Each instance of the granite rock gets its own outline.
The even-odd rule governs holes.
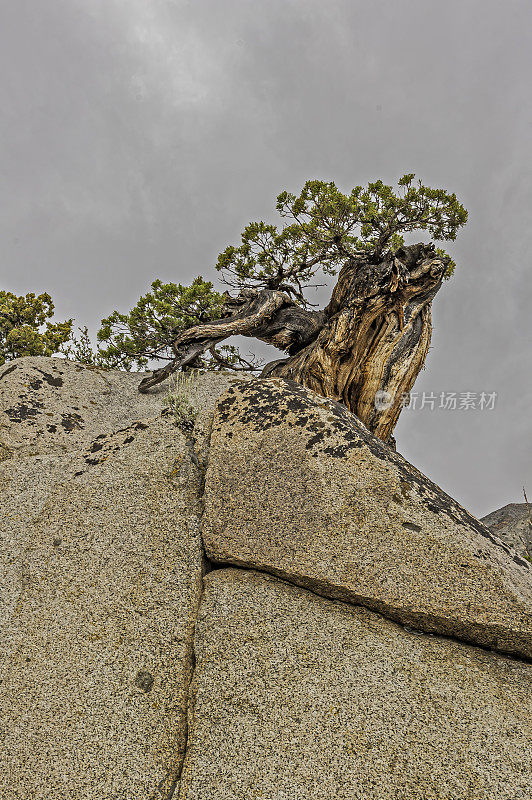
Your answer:
[[[127,427],[137,420],[158,415],[163,407],[168,406],[168,395],[172,390],[173,380],[167,381],[142,395],[137,389],[143,374],[91,368],[64,358],[27,357],[13,360],[0,368],[0,462],[14,454],[20,456],[47,453],[62,453],[77,449],[85,443],[95,441],[98,436]],[[212,414],[213,405],[218,397],[235,379],[234,375],[219,372],[198,376],[185,390],[192,406],[203,419]]]
[[[90,370],[60,359],[19,359],[0,383],[0,417],[9,419],[9,428],[1,428],[6,456],[0,463],[0,592],[0,665],[1,751],[0,790],[5,800],[163,800],[170,796],[180,769],[186,742],[186,699],[192,666],[192,635],[202,584],[203,559],[199,530],[202,453],[197,451],[189,428],[165,406],[166,391],[145,396],[137,395],[138,375]],[[224,375],[200,375],[191,391],[191,403],[202,401],[197,418],[197,442],[205,441],[214,400],[231,381]],[[60,424],[60,420],[72,420],[79,410],[79,427]],[[37,411],[23,414],[21,407]]]
[[[0,794],[7,800],[249,800],[318,800],[334,797],[356,800],[529,800],[531,664],[462,641],[530,657],[531,565],[335,403],[277,379],[246,382],[227,374],[206,374],[164,385],[143,396],[137,392],[140,375],[90,369],[64,359],[26,358],[4,365],[0,372]],[[201,530],[212,562],[205,560]],[[172,402],[168,390],[187,397]]]
[[[461,643],[431,635],[417,635],[368,610],[325,599],[272,577],[239,569],[221,569],[208,573],[195,636],[196,669],[192,683],[188,748],[178,800],[331,800],[529,800],[532,735],[532,665]]]
[[[28,357],[7,362],[0,370],[0,440],[5,454],[30,455],[74,450],[84,443],[94,440],[100,434],[126,427],[134,421],[161,413],[165,391],[161,386],[157,395],[141,395],[137,389],[141,376],[135,373],[88,368],[79,363],[60,358]]]
[[[525,503],[511,503],[481,518],[482,522],[497,536],[524,558],[532,562],[532,522],[530,506]]]
[[[419,630],[434,632],[532,659],[532,566],[407,461],[376,438],[346,408],[282,379],[265,379],[230,387],[218,403],[212,431],[202,530],[207,556],[215,563],[232,564],[266,571],[326,596],[365,606]]]

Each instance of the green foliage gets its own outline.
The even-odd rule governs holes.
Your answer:
[[[288,291],[303,301],[303,290],[319,268],[326,274],[334,275],[349,256],[364,254],[380,258],[388,251],[394,251],[404,244],[404,234],[417,230],[428,231],[434,240],[454,240],[458,229],[467,222],[467,213],[454,194],[424,186],[420,181],[414,186],[414,174],[406,174],[399,180],[397,191],[379,180],[365,187],[357,186],[347,195],[340,192],[334,183],[312,180],[306,182],[298,197],[284,190],[277,198],[277,212],[291,222],[279,231],[275,225],[258,222],[250,223],[242,234],[240,247],[227,247],[218,257],[217,268],[222,274],[225,283],[239,288],[261,286]],[[453,272],[454,262],[441,250],[437,251],[449,260],[448,276]]]
[[[364,187],[358,185],[348,194],[341,193],[334,183],[315,180],[307,181],[298,197],[284,190],[277,198],[276,210],[287,221],[282,229],[262,221],[250,223],[244,230],[239,247],[230,246],[219,255],[216,268],[222,275],[223,282],[238,289],[263,288],[277,289],[291,294],[304,306],[307,302],[304,293],[318,270],[327,275],[334,275],[349,258],[360,255],[379,260],[404,245],[406,235],[417,230],[427,231],[434,240],[454,240],[458,229],[467,222],[467,213],[454,194],[424,186],[420,181],[414,184],[414,174],[408,174],[399,179],[396,190],[379,180]],[[179,333],[193,326],[220,318],[225,298],[214,290],[212,283],[198,277],[188,286],[156,280],[129,313],[114,312],[103,320],[98,334],[99,348],[93,352],[86,327],[80,330],[81,338],[72,337],[68,355],[83,363],[109,368],[143,369],[153,360],[174,358],[172,346]],[[235,346],[216,346],[193,362],[196,368],[257,370],[259,362],[244,360]],[[443,250],[438,248],[436,252],[447,262],[447,278],[453,272],[455,264]]]
[[[133,309],[127,315],[116,311],[102,321],[102,326],[97,334],[100,345],[97,351],[92,350],[87,329],[80,329],[81,338],[72,340],[75,345],[68,350],[69,356],[86,364],[105,368],[130,370],[135,367],[139,369],[146,367],[150,360],[164,359],[171,360],[174,356],[172,345],[179,333],[193,326],[220,318],[225,297],[213,289],[213,284],[198,276],[189,287],[172,283],[163,284],[159,279],[150,284],[152,291],[141,297]],[[196,359],[194,367],[212,370],[234,369],[255,370],[260,369],[260,362],[251,355],[251,360],[244,359],[234,345],[221,345],[210,349],[208,353]]]
[[[150,359],[171,359],[173,355],[171,345],[180,332],[192,326],[219,318],[224,298],[213,289],[212,284],[198,276],[189,287],[173,283],[163,283],[159,280],[154,281],[151,286],[152,291],[141,297],[130,313],[125,314],[115,311],[108,317],[102,320],[102,326],[98,333],[98,341],[107,346],[100,346],[97,358],[108,366],[127,370],[146,367]]]
[[[467,213],[454,194],[424,186],[420,180],[414,185],[414,174],[406,174],[399,180],[397,190],[379,180],[364,187],[358,185],[348,195],[341,193],[333,182],[308,180],[298,196],[285,191],[278,195],[276,209],[288,223],[281,229],[261,221],[251,223],[244,229],[239,247],[228,246],[219,256],[216,267],[226,284],[238,288],[268,288],[286,291],[303,304],[307,302],[303,293],[318,270],[333,276],[349,257],[363,255],[376,260],[404,245],[404,235],[417,230],[426,231],[436,240],[454,240],[458,229],[467,222]],[[48,356],[60,352],[87,365],[128,370],[145,368],[153,360],[174,358],[172,346],[179,333],[193,326],[220,318],[225,298],[214,290],[212,283],[198,277],[188,286],[156,280],[128,314],[115,311],[103,320],[98,335],[98,349],[93,351],[87,328],[80,328],[78,338],[72,332],[72,320],[52,324],[54,306],[49,294],[19,296],[0,290],[0,365],[13,358],[29,355]],[[195,360],[194,367],[210,369],[235,369],[256,370],[261,367],[259,361],[244,359],[235,346],[224,345],[211,348],[209,352]],[[447,278],[454,271],[455,263],[441,248],[435,252],[447,261]]]
[[[15,358],[26,356],[51,356],[56,353],[65,352],[65,345],[71,336],[72,319],[58,323],[50,323],[54,313],[54,305],[49,294],[45,293],[36,296],[33,292],[20,297],[3,289],[0,293],[0,365]]]

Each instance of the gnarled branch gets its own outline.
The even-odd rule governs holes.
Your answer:
[[[432,245],[418,244],[404,247],[384,257],[361,255],[349,258],[341,270],[329,304],[323,311],[308,311],[281,291],[270,289],[257,290],[247,289],[234,299],[228,296],[220,319],[184,330],[173,343],[175,357],[172,362],[142,381],[139,391],[146,391],[176,370],[190,365],[203,353],[230,336],[239,335],[257,338],[286,352],[289,357],[267,365],[261,374],[292,379],[320,394],[343,403],[383,440],[389,440],[401,410],[403,396],[409,392],[425,360],[431,337],[431,302],[441,285],[447,265],[446,259],[436,254]],[[375,398],[378,391],[389,394],[389,404],[376,404]]]

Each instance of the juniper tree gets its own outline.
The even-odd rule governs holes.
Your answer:
[[[229,336],[240,335],[259,339],[282,350],[287,357],[267,364],[261,375],[289,379],[344,404],[381,439],[389,440],[401,410],[401,399],[410,390],[426,358],[431,336],[431,302],[444,281],[456,267],[450,256],[432,242],[405,244],[405,235],[424,230],[432,240],[454,240],[458,229],[467,222],[467,213],[454,194],[415,183],[413,173],[400,178],[397,190],[379,180],[344,195],[333,182],[307,181],[298,196],[285,191],[278,196],[276,208],[285,224],[281,227],[259,221],[244,228],[239,246],[229,246],[219,255],[216,268],[228,289],[222,296],[214,292],[212,285],[197,279],[205,303],[194,318],[178,313],[171,324],[142,329],[143,315],[152,313],[149,304],[132,317],[108,317],[101,338],[131,354],[130,341],[138,347],[143,336],[147,344],[142,356],[159,357],[162,346],[169,363],[141,381],[140,391],[147,391],[176,370],[197,367],[210,352],[212,363],[220,364],[216,350]],[[317,311],[309,302],[309,288],[317,274],[338,277],[327,306]],[[379,390],[390,396],[390,405],[374,403]],[[128,331],[116,334],[117,323],[125,324]],[[140,324],[141,337],[129,334]]]

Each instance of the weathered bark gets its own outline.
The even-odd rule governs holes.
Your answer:
[[[243,292],[236,298],[228,298],[221,319],[191,328],[181,333],[174,343],[175,360],[142,381],[139,391],[145,391],[179,368],[191,366],[202,353],[232,335],[241,335],[257,338],[286,352],[289,358],[268,364],[261,374],[292,379],[320,394],[345,404],[379,439],[389,440],[400,414],[403,396],[410,391],[426,357],[431,337],[431,302],[441,285],[447,263],[435,253],[433,246],[420,244],[405,247],[382,259],[359,257],[349,259],[341,270],[329,304],[323,311],[308,311],[296,303],[285,293],[269,289]],[[376,404],[376,392],[385,392],[384,401]]]
[[[391,436],[401,411],[403,398],[411,389],[427,355],[431,334],[431,302],[441,285],[446,265],[427,245],[401,249],[394,257],[376,264],[351,261],[343,267],[326,312],[327,322],[314,342],[286,361],[274,367],[268,374],[292,379],[321,394],[344,403],[379,438],[386,440]],[[375,398],[378,391],[387,393],[382,400],[390,402],[388,408],[376,407]]]

